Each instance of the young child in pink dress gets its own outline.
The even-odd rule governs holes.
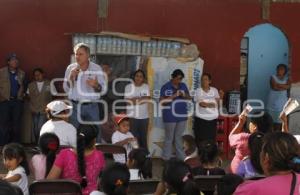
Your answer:
[[[31,168],[34,175],[34,179],[37,180],[45,179],[53,165],[56,156],[56,152],[58,151],[60,143],[59,144],[59,139],[57,135],[53,133],[45,133],[39,137],[39,147],[41,151],[41,154],[37,154],[32,157],[31,162]]]

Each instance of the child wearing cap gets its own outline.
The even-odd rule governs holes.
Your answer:
[[[63,146],[70,146],[74,148],[76,148],[76,141],[77,137],[76,135],[77,131],[75,127],[71,124],[65,121],[68,116],[68,113],[72,108],[73,107],[68,105],[64,102],[59,100],[55,100],[47,104],[46,112],[49,119],[42,127],[40,132],[40,136],[46,132],[50,133],[54,133],[59,137],[60,145]]]
[[[129,130],[130,124],[128,116],[124,114],[120,114],[116,116],[115,117],[115,121],[118,126],[118,129],[113,133],[112,138],[112,143],[118,145],[123,146],[126,150],[128,155],[130,151],[134,148],[137,148],[137,141],[136,139]],[[114,159],[116,162],[125,163],[126,163],[124,155],[118,154],[114,154]]]

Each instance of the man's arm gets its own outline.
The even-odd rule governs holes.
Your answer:
[[[69,67],[71,66],[68,66],[65,72],[64,80],[63,84],[63,88],[66,93],[68,93],[69,90],[71,86],[71,82],[69,76],[70,78],[70,69]]]

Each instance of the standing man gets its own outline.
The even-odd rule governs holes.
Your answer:
[[[99,113],[99,109],[97,101],[100,99],[100,94],[104,92],[105,94],[107,87],[106,82],[106,78],[100,66],[94,63],[89,61],[90,54],[90,50],[89,46],[83,43],[78,43],[74,48],[76,63],[70,64],[67,68],[65,74],[65,81],[63,85],[65,92],[68,93],[68,97],[71,101],[73,105],[73,111],[70,120],[74,127],[78,129],[79,123],[94,122],[98,122],[97,127],[100,131],[99,121],[100,121]],[[97,142],[101,142],[101,134],[99,130]]]
[[[171,75],[172,79],[162,86],[160,93],[160,102],[164,107],[162,111],[162,115],[165,128],[165,137],[162,157],[165,160],[169,160],[172,156],[173,143],[174,141],[176,152],[176,157],[182,160],[186,157],[183,150],[182,137],[184,131],[186,127],[188,111],[187,110],[187,103],[191,98],[189,94],[189,91],[186,85],[181,81],[184,77],[184,73],[179,69],[175,69]]]
[[[0,145],[4,145],[11,141],[16,142],[20,142],[20,128],[23,105],[24,87],[25,73],[19,68],[19,64],[17,56],[15,53],[11,53],[11,54],[7,56],[6,63],[7,61],[7,66],[0,69]]]

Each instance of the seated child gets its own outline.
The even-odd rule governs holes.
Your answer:
[[[98,134],[98,130],[97,126],[93,125],[86,125],[80,124],[78,128],[77,141],[77,145],[76,150],[73,148],[62,149],[57,156],[49,173],[46,179],[69,179],[74,181],[80,184],[82,192],[82,195],[89,195],[93,191],[97,189],[97,179],[99,174],[105,166],[105,162],[103,153],[96,149],[96,139]]]
[[[41,151],[41,154],[37,154],[33,156],[31,160],[32,170],[34,175],[34,179],[37,180],[45,179],[53,165],[56,155],[57,150],[58,152],[59,146],[59,139],[57,135],[53,133],[43,133],[39,139],[39,147]]]
[[[201,166],[193,169],[193,173],[196,175],[225,175],[225,170],[219,167],[220,163],[219,153],[217,144],[212,140],[208,140],[206,141],[202,141],[199,145],[199,154],[200,158]],[[206,195],[210,195],[214,194],[214,191],[204,191],[202,192]]]
[[[225,173],[224,169],[220,168],[219,165],[220,160],[219,157],[219,153],[217,145],[213,140],[208,140],[200,143],[199,148],[199,153],[201,165],[201,167],[199,167],[193,170],[193,173],[196,175],[225,175]]]
[[[25,152],[23,146],[17,143],[12,143],[5,145],[2,152],[3,153],[4,165],[8,170],[8,172],[4,177],[3,175],[2,179],[11,183],[12,184],[16,185],[22,189],[24,195],[29,195],[28,186],[28,180],[27,175],[29,175],[29,168]]]
[[[130,180],[134,180],[143,179],[152,178],[152,163],[151,158],[147,155],[149,154],[146,149],[142,148],[138,148],[140,149],[134,149],[129,153],[128,158],[127,166],[128,166],[130,173]]]
[[[203,194],[199,189],[194,179],[189,166],[182,161],[177,159],[171,159],[166,162],[163,172],[162,179],[162,180],[158,185],[154,194],[157,195],[169,194],[173,192],[178,195],[203,195]]]
[[[125,164],[117,163],[113,163],[105,168],[101,174],[100,178],[101,182],[101,187],[103,191],[103,192],[98,191],[94,191],[89,195],[126,195],[128,190],[130,175],[129,171],[126,165]]]
[[[136,139],[129,130],[130,126],[130,124],[128,116],[124,114],[120,114],[116,116],[115,117],[115,121],[118,126],[118,129],[113,133],[112,138],[112,143],[118,145],[122,146],[126,149],[127,153],[127,156],[133,148],[138,148]],[[126,163],[124,155],[120,154],[113,154],[115,162]]]
[[[182,136],[183,142],[183,146],[186,157],[184,160],[184,162],[190,166],[191,168],[192,169],[200,166],[201,164],[199,159],[197,147],[194,137],[191,135],[190,135],[187,134]]]

